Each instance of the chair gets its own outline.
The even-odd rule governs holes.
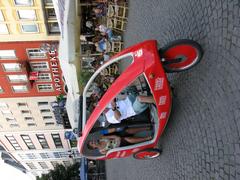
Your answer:
[[[119,71],[118,66],[117,64],[113,64],[104,69],[103,74],[101,75],[108,76],[112,76],[117,75]]]
[[[126,29],[127,21],[115,18],[108,17],[107,20],[107,27],[113,29],[111,30],[119,32],[121,33],[125,31]]]
[[[81,67],[84,69],[93,69],[94,68],[91,63],[96,60],[94,59],[96,58],[89,58],[87,59],[82,59],[81,63]]]
[[[115,53],[116,53],[120,52],[123,48],[123,42],[119,41],[113,41],[111,44],[111,48],[110,52]]]
[[[108,7],[107,16],[110,17],[120,18],[127,19],[128,12],[128,8],[124,3],[123,5],[119,5],[114,3],[108,3]]]

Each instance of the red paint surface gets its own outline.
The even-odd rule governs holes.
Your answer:
[[[57,64],[57,68],[59,69],[59,73],[60,81],[59,83],[61,87],[61,91],[57,91],[55,87],[55,84],[51,66],[50,63],[50,55],[49,55],[44,59],[29,59],[27,53],[26,49],[36,48],[40,47],[42,43],[58,43],[55,41],[33,41],[29,42],[1,42],[0,45],[0,50],[15,50],[17,59],[0,59],[0,86],[4,89],[4,93],[0,93],[0,98],[6,98],[23,97],[44,96],[56,96],[60,94],[65,94],[64,89],[64,83],[62,79],[62,72],[60,66],[59,60],[57,57],[56,61],[58,62]],[[47,73],[51,73],[52,78],[52,82],[41,82],[31,81],[28,78],[28,82],[15,83],[11,83],[8,78],[7,75],[19,74],[24,74],[28,76],[29,77],[31,70],[29,64],[28,66],[29,61],[34,62],[42,62],[44,61],[48,62],[50,71],[43,71]],[[2,63],[21,63],[23,68],[21,72],[5,72]],[[37,86],[36,85],[38,84],[52,84],[54,88],[54,91],[48,92],[38,92]],[[28,92],[20,93],[16,93],[13,91],[11,87],[13,85],[27,85],[29,90]],[[56,52],[56,56],[57,54],[59,52]]]

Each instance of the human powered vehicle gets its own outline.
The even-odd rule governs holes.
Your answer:
[[[184,40],[175,41],[160,49],[158,49],[156,40],[148,40],[128,48],[114,56],[97,69],[85,87],[81,101],[82,106],[81,117],[82,126],[81,129],[81,135],[78,141],[78,151],[84,156],[90,159],[98,159],[100,160],[116,158],[123,158],[132,155],[137,159],[148,159],[157,157],[162,153],[157,147],[158,141],[162,134],[165,128],[170,115],[172,103],[171,87],[170,86],[165,72],[169,73],[174,72],[180,72],[191,68],[197,64],[201,59],[203,55],[203,51],[200,45],[196,42],[192,40]],[[104,111],[113,99],[120,96],[126,87],[135,87],[140,95],[152,95],[154,99],[155,103],[150,104],[146,113],[142,116],[144,120],[137,121],[132,118],[124,120],[117,124],[112,124],[106,123],[106,118],[104,121]],[[122,146],[110,149],[104,154],[100,153],[98,149],[90,149],[88,145],[89,141],[94,140],[99,140],[102,136],[100,132],[104,129],[124,127],[137,127],[150,126],[149,130],[140,133],[139,136],[146,136],[146,134],[150,134],[152,138],[146,141],[125,146]],[[110,85],[106,89],[100,100],[95,104],[95,108],[89,111],[90,106],[87,102],[91,92],[92,85],[101,74],[104,78],[108,76],[102,73],[111,68],[117,62],[119,67],[120,65],[129,63],[126,67],[120,68],[121,73],[111,81]]]

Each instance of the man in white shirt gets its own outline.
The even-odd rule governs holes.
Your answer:
[[[127,96],[125,99],[121,100],[113,100],[106,109],[105,111],[105,115],[108,122],[114,124],[119,123],[123,120],[135,115],[139,114],[148,108],[149,103],[154,103],[154,100],[152,96],[139,96],[135,97],[131,96]]]
[[[103,35],[108,37],[108,40],[112,42],[113,41],[121,41],[121,36],[119,36],[113,35],[112,29],[108,28],[105,26],[101,24],[102,25],[100,25],[94,29],[97,31],[98,31]]]

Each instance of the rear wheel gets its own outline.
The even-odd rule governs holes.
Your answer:
[[[191,68],[197,64],[198,63],[199,63],[203,55],[203,51],[200,45],[196,42],[192,40],[182,39],[184,40],[178,40],[174,41],[168,45],[161,49],[159,51],[164,68],[166,72],[178,72],[186,70]]]
[[[159,149],[147,149],[140,151],[134,154],[133,157],[136,159],[143,160],[156,158],[156,157],[160,156],[161,152],[161,150]]]

